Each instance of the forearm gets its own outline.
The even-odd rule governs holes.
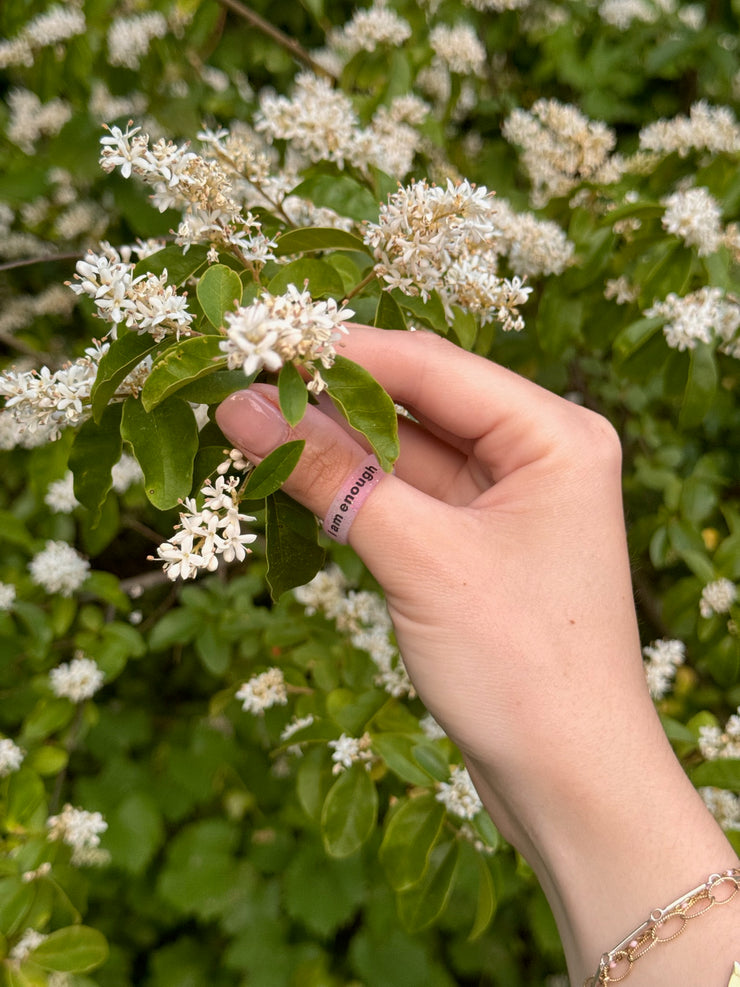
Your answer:
[[[656,715],[641,716],[636,717],[593,740],[598,756],[585,750],[578,763],[540,776],[537,764],[517,777],[506,778],[498,770],[495,777],[480,766],[469,765],[480,794],[504,835],[520,850],[536,872],[558,923],[574,987],[595,972],[599,959],[648,917],[653,908],[663,907],[713,874],[738,865],[737,855],[695,791],[672,752]],[[740,956],[740,894],[728,905],[689,923],[679,940],[655,948],[633,965],[629,987],[670,984],[685,987],[725,987],[734,960]]]

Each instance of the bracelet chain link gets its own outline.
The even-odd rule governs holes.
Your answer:
[[[662,909],[655,908],[646,920],[609,952],[602,955],[596,974],[584,981],[583,987],[601,987],[623,981],[631,974],[634,963],[656,945],[672,941],[681,935],[689,921],[703,915],[713,907],[728,904],[740,891],[740,867],[710,875],[705,882]]]

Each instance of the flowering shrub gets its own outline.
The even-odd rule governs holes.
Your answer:
[[[227,3],[8,3],[0,11],[0,68],[5,77],[0,215],[0,337],[7,354],[0,380],[0,522],[5,543],[0,564],[0,972],[9,987],[148,984],[374,985],[555,984],[564,967],[552,918],[528,868],[497,835],[455,750],[413,692],[378,588],[346,547],[325,543],[314,518],[279,489],[301,455],[301,442],[284,445],[255,469],[225,442],[212,417],[216,404],[257,377],[277,380],[283,414],[297,423],[313,396],[324,391],[390,470],[397,453],[396,408],[377,383],[335,349],[349,318],[393,329],[430,329],[607,415],[619,430],[625,450],[624,484],[648,686],[683,764],[735,846],[740,850],[740,493],[737,485],[740,232],[737,13],[667,0],[543,3],[538,0],[456,0],[419,4],[256,6],[274,24],[255,29]]]

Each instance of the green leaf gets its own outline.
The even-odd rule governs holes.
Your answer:
[[[282,367],[278,379],[278,389],[280,408],[287,422],[293,427],[299,423],[303,417],[308,401],[308,395],[307,386],[294,364],[288,362]]]
[[[490,924],[496,909],[496,894],[492,876],[485,858],[481,855],[477,855],[479,874],[479,889],[476,913],[472,929],[468,937],[468,941],[473,941],[479,938]]]
[[[380,293],[374,319],[374,325],[383,328],[393,330],[407,330],[407,325],[401,308],[398,303],[388,291],[382,290]]]
[[[355,764],[339,776],[328,793],[322,809],[321,822],[322,837],[326,851],[331,857],[345,857],[357,851],[373,832],[375,827],[378,800],[377,791],[368,771],[360,764]]]
[[[43,815],[46,809],[46,793],[44,785],[37,773],[26,767],[21,767],[18,771],[11,773],[8,785],[4,827],[11,832],[15,829],[24,829],[31,826],[35,817],[41,809]]]
[[[379,203],[369,190],[347,175],[316,174],[308,177],[289,193],[309,200],[316,206],[330,208],[342,216],[346,216],[360,222],[364,220],[378,221]]]
[[[341,299],[345,294],[343,281],[340,275],[332,265],[324,261],[311,258],[302,258],[280,268],[278,272],[269,283],[267,289],[272,295],[280,295],[285,293],[291,284],[301,291],[307,288],[313,298],[325,296]]]
[[[138,791],[126,795],[113,812],[106,815],[108,826],[105,836],[105,846],[110,852],[115,866],[123,868],[132,874],[142,874],[163,842],[165,834],[161,813],[153,797],[144,792]]]
[[[661,328],[663,320],[659,318],[642,318],[630,324],[617,335],[613,343],[613,362],[617,368],[649,341]]]
[[[338,355],[332,367],[322,369],[322,375],[327,384],[327,393],[351,426],[364,435],[370,443],[382,468],[389,473],[399,453],[398,426],[394,403],[391,398],[366,370],[348,359]]]
[[[740,758],[724,758],[703,763],[693,770],[690,775],[692,783],[697,787],[715,787],[740,792]]]
[[[418,743],[418,739],[399,733],[380,733],[373,736],[373,747],[383,759],[388,767],[399,777],[410,784],[425,786],[429,785],[432,779],[430,774],[419,766],[413,756],[413,752]]]
[[[695,427],[702,422],[713,402],[718,383],[718,371],[712,348],[706,344],[699,343],[689,354],[689,373],[679,417],[679,426],[684,429]]]
[[[267,580],[274,601],[283,593],[290,588],[308,583],[324,564],[325,551],[318,543],[318,529],[314,515],[282,492],[278,491],[266,499],[266,537]]]
[[[411,933],[416,933],[432,925],[445,908],[453,887],[457,870],[459,846],[456,840],[438,844],[431,852],[427,868],[422,879],[412,887],[400,893],[397,899],[399,917],[404,928]]]
[[[182,247],[175,245],[168,245],[161,250],[144,258],[138,262],[134,270],[134,277],[149,273],[159,276],[166,270],[168,275],[168,282],[174,285],[180,285],[195,273],[207,263],[208,248],[199,244],[191,246],[184,254]]]
[[[220,329],[223,325],[225,313],[234,311],[241,301],[243,288],[239,276],[235,271],[223,264],[214,264],[207,269],[199,280],[196,291],[197,297],[207,319],[216,329]]]
[[[197,654],[204,667],[214,676],[222,676],[228,668],[231,657],[231,647],[219,632],[217,628],[210,624],[205,624],[200,629],[195,639],[195,646]]]
[[[149,412],[145,411],[140,401],[130,398],[125,402],[121,430],[123,438],[131,444],[136,458],[144,473],[146,494],[151,503],[160,510],[166,510],[174,507],[189,494],[192,482],[193,461],[198,447],[198,429],[191,409],[185,402],[176,397],[171,397]]]
[[[122,405],[117,403],[105,407],[99,421],[88,419],[81,427],[76,436],[70,452],[69,467],[74,475],[74,491],[76,498],[92,512],[91,524],[94,528],[100,515],[100,511],[112,485],[112,468],[120,459],[122,450],[121,427]]]
[[[460,345],[467,350],[472,350],[476,339],[478,328],[478,323],[473,313],[461,309],[455,305],[454,310],[454,319],[452,327],[454,333]]]
[[[370,248],[358,237],[353,234],[334,228],[312,227],[306,227],[282,233],[278,240],[278,245],[275,252],[277,256],[284,256],[298,253],[328,250],[342,250],[357,251],[371,254]]]
[[[208,335],[184,339],[167,349],[155,362],[145,382],[141,392],[141,401],[145,411],[150,411],[187,384],[214,373],[225,366],[225,357],[219,348],[220,337]]]
[[[422,742],[414,746],[412,753],[415,761],[437,781],[447,781],[449,778],[449,765],[446,758],[436,745],[431,742],[426,743]]]
[[[560,357],[568,346],[581,339],[584,310],[582,298],[565,295],[560,288],[557,280],[548,282],[541,297],[537,313],[536,326],[538,338],[544,352],[550,357]]]
[[[65,748],[50,744],[39,747],[28,755],[25,762],[29,768],[41,775],[45,776],[58,774],[68,764],[69,754]]]
[[[387,700],[387,694],[380,689],[372,689],[362,693],[358,693],[351,689],[343,688],[334,688],[326,697],[326,712],[345,732],[356,735],[364,731],[369,721]]]
[[[143,359],[163,346],[162,342],[155,342],[149,334],[139,334],[132,332],[126,332],[112,342],[108,351],[100,360],[95,380],[91,392],[91,405],[94,421],[100,421],[104,410],[120,384]]]
[[[441,832],[445,816],[445,809],[430,793],[419,797],[406,799],[393,813],[386,827],[378,855],[390,884],[398,892],[416,885],[425,874],[431,853]]]
[[[421,297],[407,295],[398,289],[392,289],[391,296],[397,303],[401,309],[409,311],[418,320],[424,323],[441,334],[446,335],[449,327],[444,308],[437,292],[432,292],[425,302]]]
[[[672,548],[693,572],[705,583],[711,582],[714,578],[714,568],[706,553],[706,549],[700,534],[690,522],[682,520],[672,519],[667,526],[668,537]]]
[[[198,378],[185,384],[177,393],[181,399],[191,403],[212,405],[217,404],[236,391],[246,389],[256,378],[257,374],[246,376],[241,369],[235,370],[217,370],[204,377]]]
[[[294,440],[283,444],[272,451],[249,475],[243,494],[244,498],[250,500],[259,500],[270,496],[280,489],[297,464],[305,445],[305,440]]]
[[[11,935],[24,926],[27,915],[33,904],[37,889],[36,882],[22,882],[20,878],[13,875],[5,879],[0,880],[0,931],[6,935]]]
[[[63,972],[85,972],[100,966],[108,958],[108,944],[102,933],[95,929],[83,926],[71,926],[51,933],[33,952],[33,961],[44,969]]]

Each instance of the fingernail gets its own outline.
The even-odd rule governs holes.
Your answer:
[[[216,412],[217,423],[228,440],[246,454],[248,458],[262,458],[288,439],[290,429],[278,408],[258,392],[251,390],[243,390],[230,395],[218,408]]]

